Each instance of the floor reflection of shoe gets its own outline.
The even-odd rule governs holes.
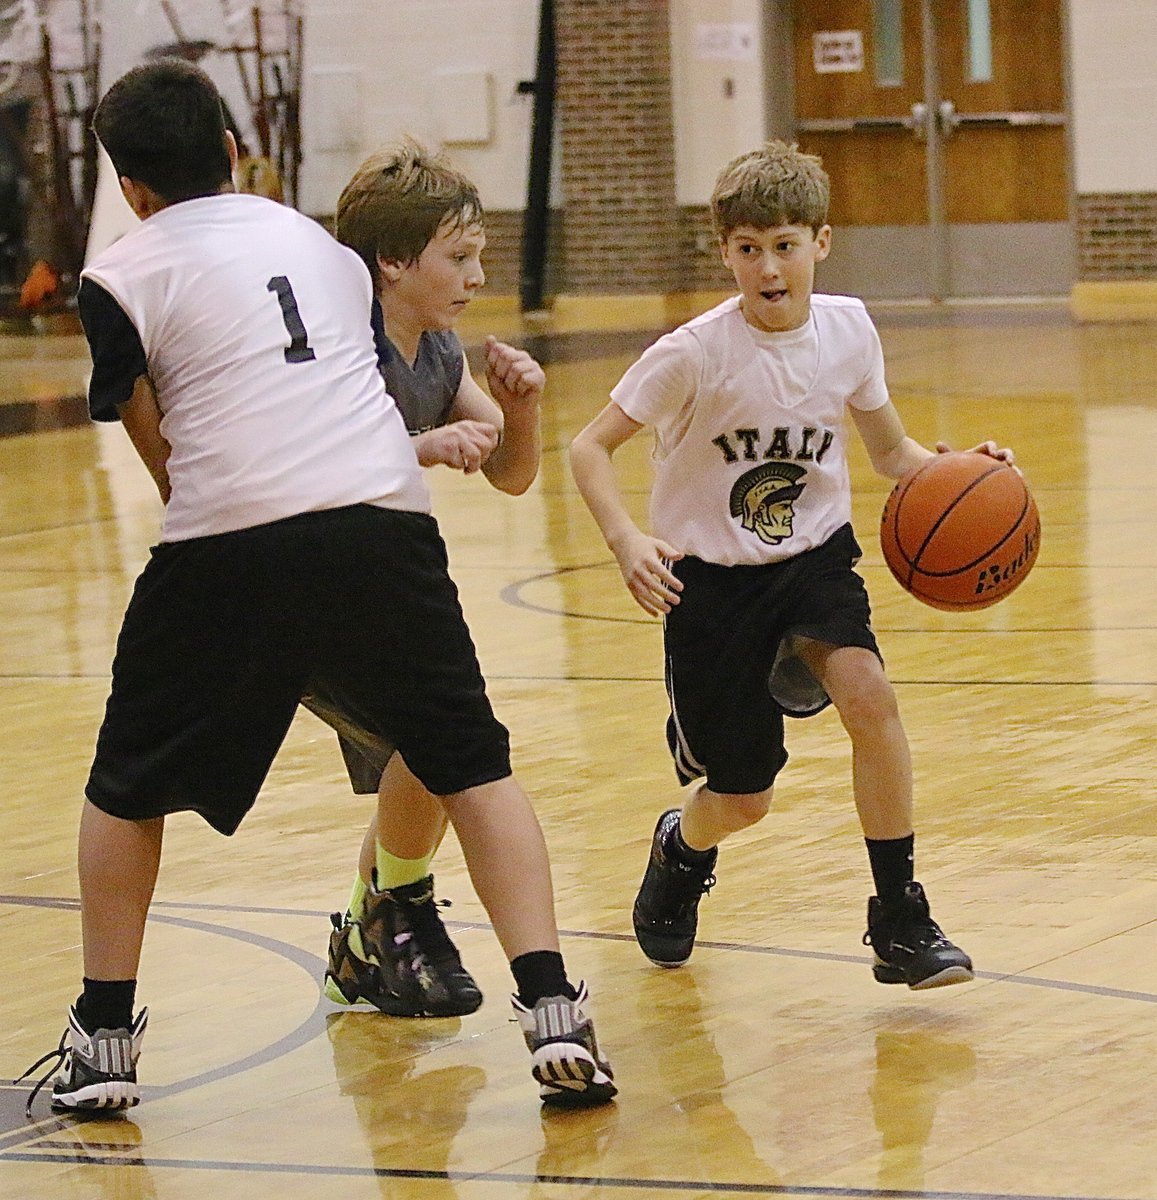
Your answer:
[[[449,1145],[466,1120],[471,1102],[487,1084],[487,1072],[479,1065],[451,1061],[460,1038],[458,1022],[387,1022],[374,1012],[348,1010],[327,1014],[326,1028],[333,1055],[335,1078],[341,1094],[351,1098],[371,1144],[379,1144],[383,1138],[396,1139],[398,1129],[408,1126],[422,1130],[423,1154],[434,1154],[436,1146]]]
[[[532,1059],[532,1073],[540,1085],[540,1097],[545,1104],[582,1106],[606,1103],[618,1093],[609,1063],[600,1056],[592,1022],[587,1010],[589,996],[585,983],[581,983],[575,1000],[560,996],[542,998],[532,1008],[522,1004],[516,996],[512,998],[514,1010]]]

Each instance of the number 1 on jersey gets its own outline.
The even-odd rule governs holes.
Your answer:
[[[276,294],[279,302],[284,322],[291,339],[290,345],[284,349],[285,362],[290,363],[300,363],[316,360],[316,353],[308,344],[308,335],[301,318],[291,284],[286,276],[275,276],[270,279],[267,285],[267,290]]]

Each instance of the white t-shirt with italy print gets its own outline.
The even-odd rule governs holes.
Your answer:
[[[815,294],[808,321],[796,331],[763,333],[746,322],[736,296],[690,321],[650,346],[613,389],[611,397],[631,419],[653,428],[655,480],[651,495],[652,532],[684,553],[727,566],[784,560],[822,544],[851,518],[851,499],[847,457],[847,406],[870,412],[888,402],[882,350],[877,332],[862,302],[852,297]]]

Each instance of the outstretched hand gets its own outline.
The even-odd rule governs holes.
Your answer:
[[[420,465],[427,467],[442,464],[469,474],[479,470],[497,447],[500,439],[499,430],[489,423],[471,420],[461,420],[417,435],[414,439],[414,446]]]
[[[502,342],[490,335],[486,340],[485,365],[487,384],[493,398],[505,412],[510,408],[519,406],[532,407],[540,402],[545,386],[545,373],[539,363],[527,352]]]
[[[665,615],[679,602],[683,585],[670,569],[669,565],[683,557],[682,553],[661,540],[634,529],[612,547],[626,586],[638,604],[650,615]]]

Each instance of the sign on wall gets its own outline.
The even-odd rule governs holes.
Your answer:
[[[732,22],[728,23],[701,23],[695,25],[693,51],[696,59],[707,61],[753,61],[756,56],[756,30],[753,22]]]
[[[864,69],[863,37],[861,30],[843,30],[839,31],[820,31],[813,34],[813,59],[814,69],[817,74],[852,72],[858,72]]]

